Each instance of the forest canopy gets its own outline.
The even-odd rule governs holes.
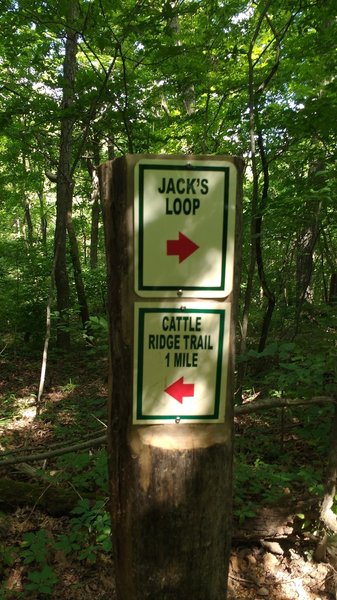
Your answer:
[[[59,324],[58,343],[69,345],[69,329],[79,311],[83,326],[102,313],[104,302],[104,264],[99,195],[96,168],[102,161],[127,153],[229,154],[242,156],[246,163],[244,206],[240,353],[245,355],[252,313],[253,349],[263,351],[272,330],[286,322],[295,332],[303,305],[330,306],[337,298],[335,203],[336,95],[336,13],[334,0],[293,2],[272,0],[262,2],[197,0],[108,2],[104,0],[51,2],[1,0],[0,88],[1,120],[0,134],[1,288],[0,308],[3,339],[43,336],[51,270],[55,270],[56,298],[53,313]]]

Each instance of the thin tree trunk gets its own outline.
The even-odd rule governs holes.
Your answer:
[[[252,298],[254,277],[256,261],[256,246],[254,242],[255,228],[255,223],[258,207],[258,180],[256,150],[255,127],[255,105],[254,82],[253,48],[262,20],[260,20],[250,45],[247,57],[248,61],[248,100],[249,120],[250,142],[251,164],[253,179],[253,184],[251,200],[251,209],[250,232],[251,239],[249,264],[247,277],[247,281],[244,298],[244,303],[241,324],[239,355],[242,356],[246,353],[247,347],[247,339],[250,309]],[[240,402],[242,398],[242,387],[245,374],[245,362],[240,362],[238,369],[238,390],[237,397]]]
[[[91,202],[91,223],[90,246],[90,270],[97,268],[98,256],[99,222],[100,214],[100,198],[99,181],[97,169],[100,161],[98,144],[95,141],[94,156],[94,164],[88,158],[87,163],[87,167],[92,181]]]
[[[296,268],[296,331],[298,327],[301,312],[304,302],[312,302],[312,293],[310,289],[314,265],[314,252],[319,234],[319,219],[321,207],[320,190],[324,183],[324,165],[323,161],[319,160],[311,165],[308,178],[311,189],[315,190],[316,197],[311,200],[310,205],[306,205],[307,221],[299,235],[297,243]]]
[[[29,245],[32,245],[33,239],[33,223],[31,215],[31,207],[27,192],[26,191],[26,185],[24,181],[22,193],[23,195],[24,215],[25,231],[27,231],[26,239]],[[26,156],[22,155],[22,163],[25,180],[27,177]]]
[[[26,197],[25,202],[24,211],[25,217],[25,221],[27,228],[27,238],[29,245],[31,245],[33,241],[33,224],[31,216],[30,203],[28,199]]]
[[[255,221],[255,234],[256,256],[258,272],[259,277],[264,297],[267,299],[267,308],[264,315],[259,343],[258,352],[262,352],[265,347],[274,309],[276,301],[275,294],[271,291],[267,281],[264,265],[262,249],[262,232],[263,214],[267,205],[269,189],[269,169],[261,131],[260,131],[258,137],[260,154],[262,167],[263,181],[262,193],[261,198],[258,215]]]
[[[46,328],[42,360],[38,393],[37,400],[37,412],[40,411],[42,395],[44,390],[45,380],[47,365],[48,352],[49,344],[51,333],[51,308],[54,295],[55,283],[55,272],[56,256],[53,263],[51,277],[50,288],[47,306],[46,311]]]
[[[68,210],[67,217],[67,227],[70,253],[72,261],[75,284],[81,319],[83,327],[86,327],[89,321],[89,312],[86,294],[82,275],[82,271],[78,247],[78,243],[74,227],[70,210]]]
[[[46,253],[47,241],[47,227],[46,208],[43,195],[43,183],[39,188],[38,193],[40,212],[40,225],[41,239],[44,250],[45,254]]]
[[[55,247],[54,251],[56,259],[55,268],[55,282],[57,298],[57,307],[59,315],[59,321],[57,331],[57,345],[66,351],[70,345],[69,321],[70,295],[66,259],[66,243],[67,215],[72,206],[73,184],[71,174],[72,134],[74,118],[66,114],[74,103],[75,95],[74,86],[75,80],[77,45],[77,36],[76,29],[72,26],[75,20],[77,9],[77,0],[69,0],[68,9],[68,18],[66,30],[66,38],[65,53],[63,65],[63,83],[62,112],[59,157],[57,175],[56,225],[55,230]]]
[[[294,19],[294,14],[289,18],[281,34],[276,31],[271,20],[268,15],[268,10],[273,1],[267,0],[260,13],[252,37],[247,56],[248,60],[248,100],[249,118],[251,163],[253,179],[251,210],[251,249],[250,260],[242,320],[240,350],[241,355],[246,352],[246,342],[248,329],[249,313],[252,295],[255,265],[257,261],[258,272],[264,295],[268,301],[267,309],[264,316],[259,346],[259,351],[264,350],[275,304],[275,297],[268,286],[264,270],[262,255],[261,238],[263,210],[268,194],[269,176],[267,163],[262,142],[262,135],[260,139],[260,154],[264,178],[264,183],[260,208],[258,203],[259,193],[258,172],[256,150],[256,97],[263,93],[278,70],[280,59],[280,43]],[[255,44],[264,20],[266,20],[274,36],[276,44],[276,50],[275,61],[263,82],[256,88],[254,69],[259,59],[253,58]],[[244,364],[241,365],[238,375],[239,389],[241,388],[244,374]]]
[[[299,311],[305,301],[311,302],[312,300],[311,293],[309,288],[312,277],[314,263],[313,258],[313,254],[318,235],[318,229],[317,222],[314,222],[301,230],[297,244],[296,270],[297,304]]]
[[[331,531],[335,534],[337,534],[337,517],[332,509],[336,493],[337,479],[337,401],[334,406],[334,416],[331,427],[331,437],[327,470],[324,495],[320,512],[320,518],[323,524]]]
[[[92,204],[91,211],[91,221],[90,244],[90,269],[93,270],[97,268],[98,260],[98,246],[99,230],[100,208],[99,189],[98,178],[96,169],[94,170],[93,179]]]
[[[336,272],[331,274],[330,281],[329,292],[329,296],[328,300],[329,304],[333,304],[337,303],[337,274]]]

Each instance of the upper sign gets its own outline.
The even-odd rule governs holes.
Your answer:
[[[142,159],[135,165],[135,291],[139,296],[150,297],[201,297],[209,298],[226,297],[231,292],[233,280],[236,184],[236,168],[232,162],[223,160],[159,159]]]
[[[223,422],[224,418],[229,349],[230,303],[203,303],[202,307],[197,308],[193,302],[183,306],[176,302],[170,302],[168,306],[163,307],[151,302],[145,304],[135,303],[134,383],[134,399],[133,422],[139,424],[158,423],[162,422],[169,423]]]

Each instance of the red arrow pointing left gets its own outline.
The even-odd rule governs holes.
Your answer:
[[[175,256],[175,255],[179,256],[179,263],[183,262],[187,258],[200,247],[196,244],[186,236],[183,233],[179,232],[179,240],[167,240],[167,255],[170,256]]]
[[[182,404],[184,397],[194,397],[194,384],[190,384],[184,383],[184,378],[182,377],[177,380],[172,384],[164,390],[164,391],[170,395],[175,399]]]

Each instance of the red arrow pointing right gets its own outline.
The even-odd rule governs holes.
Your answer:
[[[179,240],[167,240],[167,255],[172,256],[176,255],[179,256],[179,263],[183,262],[187,258],[200,247],[196,244],[186,236],[179,231]]]
[[[182,377],[177,380],[172,384],[164,390],[164,391],[170,395],[175,399],[182,404],[184,397],[194,397],[194,384],[190,384],[184,383],[184,378]]]

